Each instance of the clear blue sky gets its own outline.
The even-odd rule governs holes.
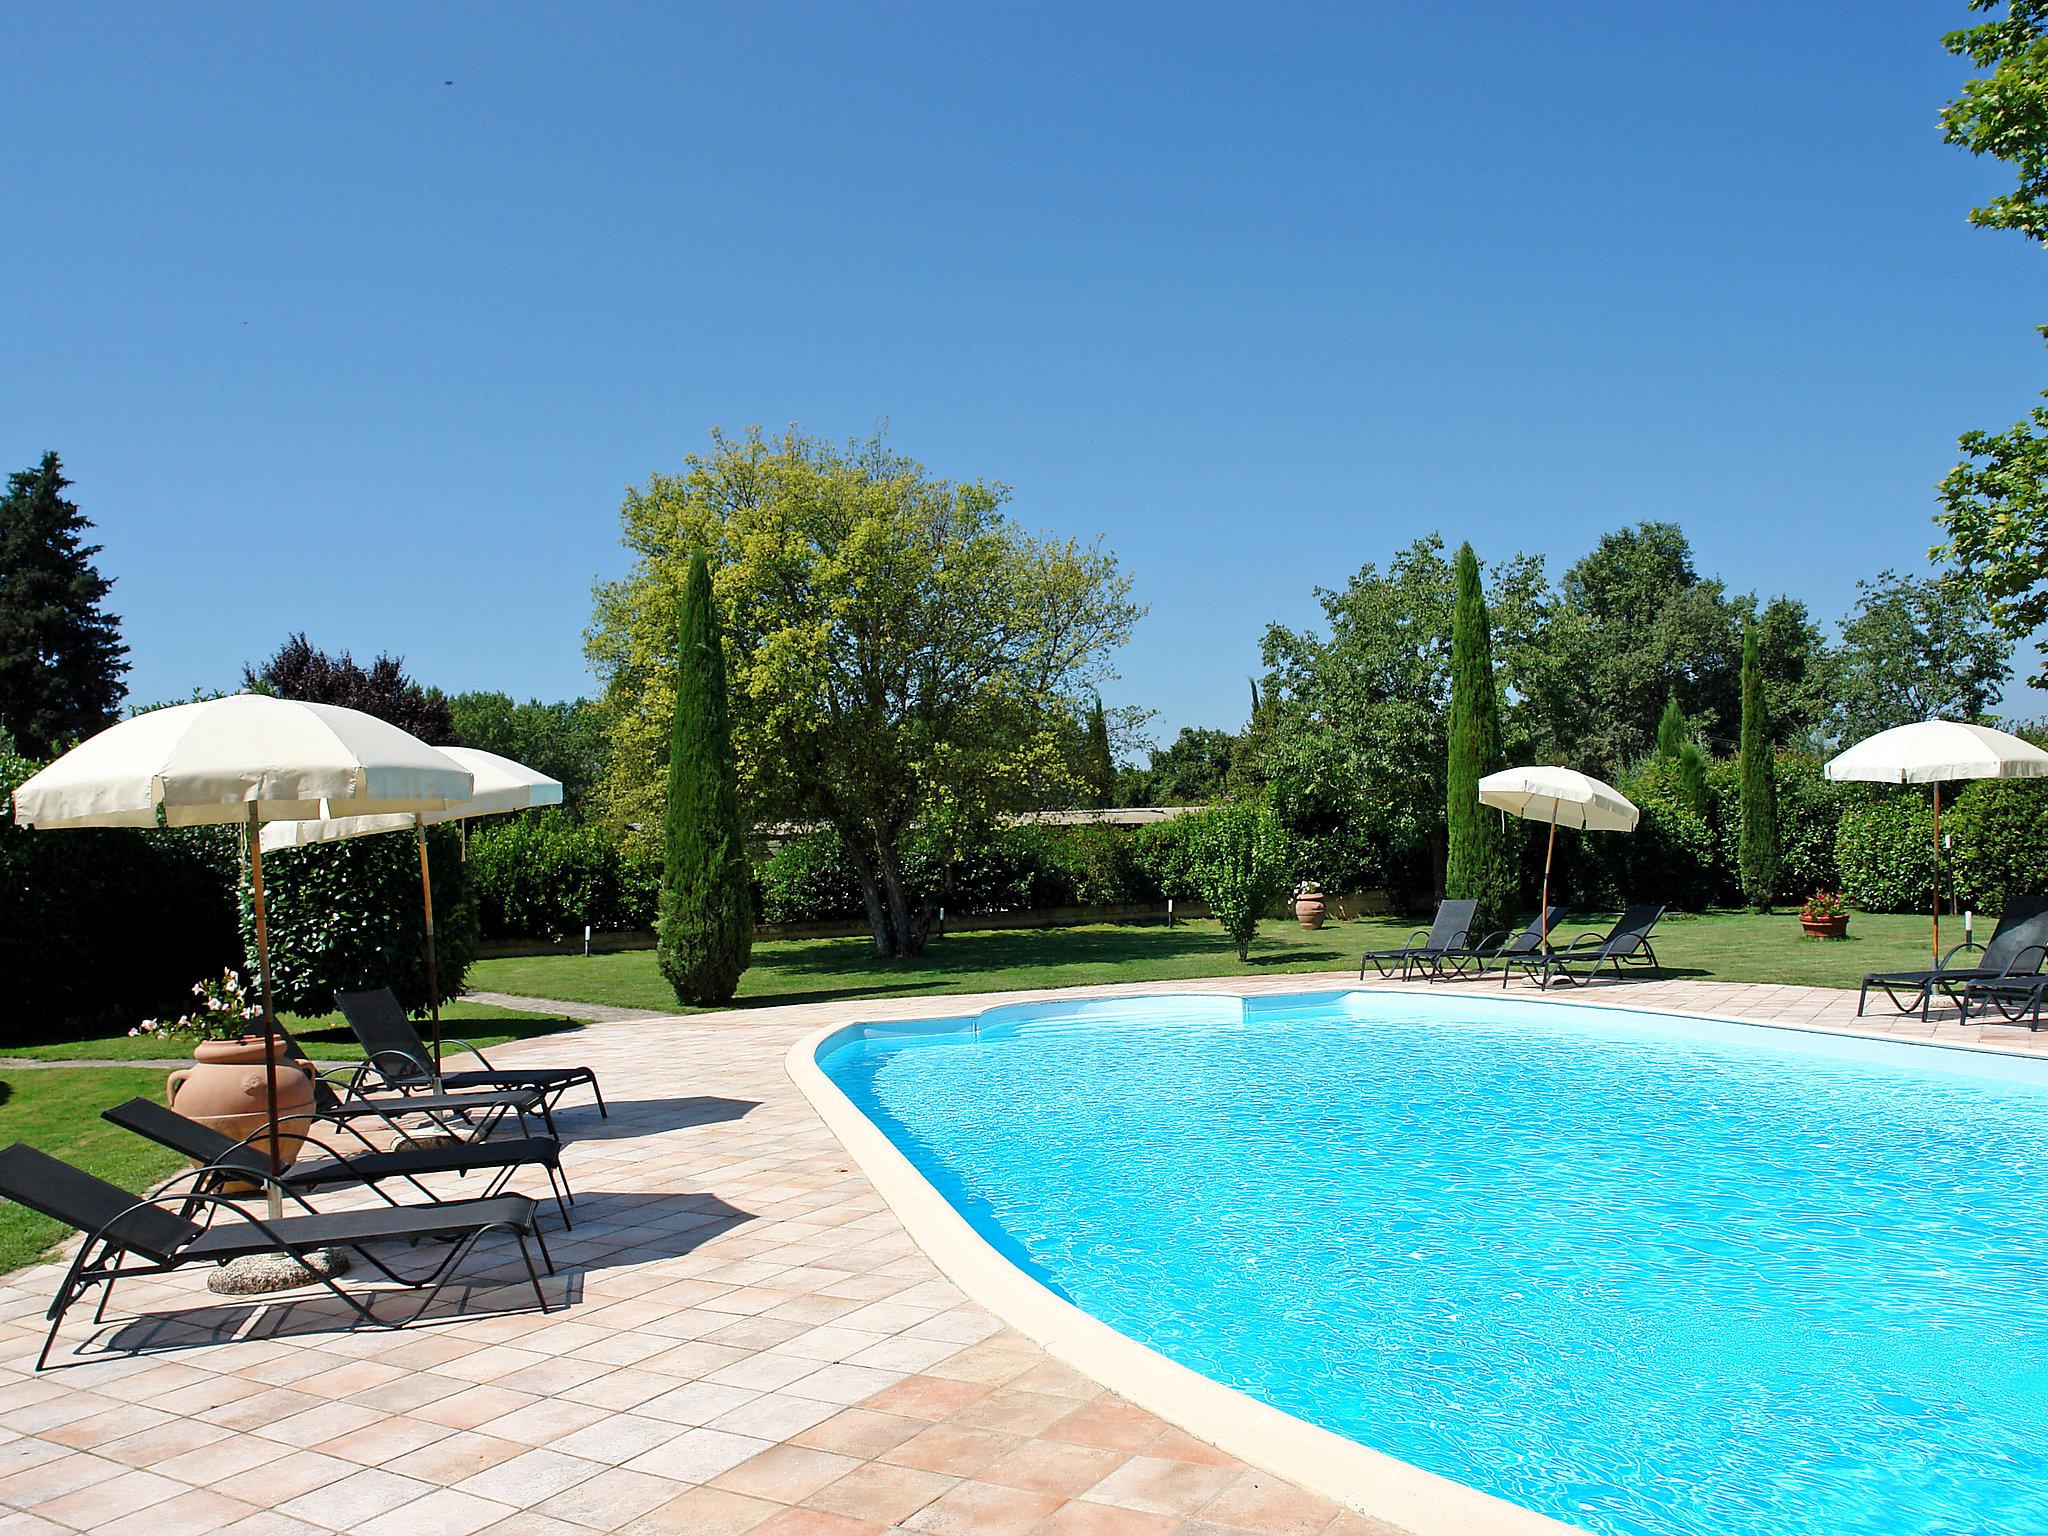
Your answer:
[[[222,685],[301,627],[323,648],[400,652],[423,681],[551,698],[591,689],[580,646],[593,581],[623,569],[615,516],[623,488],[703,447],[711,425],[786,424],[844,438],[889,421],[895,445],[945,474],[1006,480],[1026,526],[1108,542],[1151,607],[1108,698],[1158,708],[1160,729],[1240,722],[1262,627],[1314,619],[1313,592],[1434,528],[1496,557],[1528,547],[1561,571],[1604,530],[1644,517],[1681,521],[1709,573],[1840,616],[1860,575],[1925,563],[1933,493],[1962,429],[2017,420],[2046,382],[2040,252],[1964,219],[2007,175],[1940,144],[1935,114],[1967,73],[1937,42],[1967,15],[1960,0],[1768,4],[596,5],[114,6],[13,4],[0,54],[0,183],[6,190],[0,464],[59,450],[100,533],[142,700]]]

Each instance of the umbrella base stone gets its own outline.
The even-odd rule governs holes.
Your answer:
[[[213,1293],[226,1296],[259,1295],[293,1289],[347,1273],[351,1266],[346,1255],[336,1250],[320,1249],[308,1252],[306,1264],[284,1254],[249,1255],[228,1262],[212,1271],[207,1278],[207,1288]]]

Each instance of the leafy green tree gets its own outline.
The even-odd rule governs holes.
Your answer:
[[[1888,570],[1860,584],[1856,611],[1843,625],[1838,657],[1840,698],[1837,733],[1845,743],[1906,723],[1938,718],[1978,721],[1999,701],[2010,664],[2011,645],[1991,622],[1983,595],[1970,583],[1953,575],[1918,579]]]
[[[2019,641],[2048,623],[2048,407],[2036,406],[2025,419],[2002,432],[1969,431],[1958,440],[1966,458],[1938,484],[1942,510],[1935,519],[1947,530],[1948,540],[1932,550],[1933,557],[1952,559],[1964,577],[1987,597],[1989,616],[2006,638]],[[2042,650],[2043,665],[2027,681],[2048,688],[2048,649]]]
[[[607,742],[602,706],[590,699],[545,702],[535,699],[520,704],[503,692],[483,691],[450,695],[447,701],[457,742],[511,758],[563,783],[563,810],[570,817],[581,820],[603,777]]]
[[[1516,882],[1515,860],[1497,813],[1482,805],[1477,794],[1480,778],[1504,766],[1499,696],[1493,670],[1490,630],[1477,559],[1468,543],[1461,545],[1454,560],[1456,588],[1451,647],[1451,685],[1448,720],[1446,897],[1477,899],[1476,926],[1482,932],[1503,927],[1512,916]]]
[[[1261,918],[1291,890],[1291,844],[1271,806],[1261,801],[1230,801],[1187,819],[1193,824],[1184,832],[1192,882],[1236,946],[1240,961],[1247,961]]]
[[[1223,730],[1200,727],[1184,727],[1169,745],[1152,750],[1145,771],[1145,799],[1141,803],[1166,806],[1200,805],[1222,798],[1229,787],[1238,738]]]
[[[665,858],[658,914],[658,964],[681,1002],[701,1006],[729,1001],[751,959],[750,875],[729,722],[726,669],[708,559],[701,551],[690,560],[679,623],[676,690],[665,812]]]
[[[1007,812],[1045,801],[1049,784],[1073,782],[1073,724],[1139,615],[1114,557],[1099,549],[1031,537],[1002,514],[1010,492],[997,483],[942,481],[877,440],[841,449],[793,431],[770,441],[754,430],[739,438],[714,433],[712,450],[628,493],[621,516],[635,564],[626,578],[599,588],[589,651],[606,683],[612,742],[605,811],[620,826],[653,821],[674,705],[672,640],[687,561],[695,550],[709,551],[726,631],[733,736],[745,805],[762,820],[824,821],[836,829],[855,868],[878,955],[918,954],[942,891],[916,899],[903,873],[902,840],[915,822],[938,838],[969,839]]]
[[[2048,243],[2048,114],[2042,107],[2048,99],[2048,4],[2041,0],[2011,0],[2005,17],[1945,34],[1943,44],[1950,54],[1967,58],[1987,75],[1966,82],[1961,95],[1940,114],[1946,143],[2009,162],[2017,172],[2018,186],[1971,213],[1970,222],[1982,227],[2014,230],[2038,242]],[[1970,0],[1971,11],[1995,12],[2001,0]]]
[[[1341,591],[1319,590],[1329,636],[1271,626],[1265,635],[1261,714],[1239,759],[1255,756],[1256,772],[1271,784],[1282,825],[1302,843],[1305,868],[1326,884],[1361,889],[1378,884],[1405,907],[1432,896],[1445,865],[1454,572],[1436,535],[1400,552],[1383,572],[1368,564]],[[1517,669],[1537,655],[1532,640],[1547,596],[1540,562],[1520,557],[1496,567],[1487,599],[1505,686],[1520,691]]]
[[[1094,699],[1087,718],[1087,746],[1085,767],[1090,805],[1096,808],[1105,808],[1114,804],[1116,765],[1111,743],[1108,721],[1099,694]]]
[[[1990,616],[2008,638],[2019,641],[2048,623],[2048,408],[2036,406],[2025,419],[2000,432],[1972,430],[1958,439],[1965,458],[1940,482],[1938,519],[1948,539],[1932,553],[1953,560],[1990,598]],[[1944,137],[1951,144],[2008,162],[2017,174],[2017,185],[1969,215],[1981,227],[2013,230],[2039,243],[2048,243],[2048,59],[2048,4],[2041,0],[2012,0],[2004,16],[1946,34],[1943,46],[1983,70],[1942,113]],[[2043,650],[2043,666],[2028,681],[2048,687],[2048,649]],[[1999,0],[1971,0],[1972,11],[1993,12]]]
[[[1744,632],[1741,675],[1741,716],[1739,756],[1741,840],[1740,845],[1740,878],[1745,899],[1757,912],[1769,911],[1776,886],[1779,858],[1774,767],[1757,632],[1753,626]]]
[[[59,747],[113,723],[126,690],[121,676],[129,670],[118,617],[103,611],[112,584],[92,564],[101,547],[82,542],[92,525],[63,493],[69,485],[57,454],[49,452],[35,469],[13,473],[0,503],[0,725],[30,758],[46,757]]]

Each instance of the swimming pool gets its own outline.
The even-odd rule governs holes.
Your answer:
[[[2048,1062],[1583,1006],[1359,991],[1262,999],[1202,997],[1014,1005],[967,1020],[839,1032],[820,1054],[821,1069],[991,1245],[1050,1290],[1167,1357],[1296,1416],[1430,1471],[1609,1535],[2048,1532],[2048,1317],[2039,1178],[2048,1159]]]

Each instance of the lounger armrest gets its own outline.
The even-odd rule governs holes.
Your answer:
[[[1495,953],[1513,937],[1512,932],[1505,930],[1500,930],[1484,935],[1476,944],[1469,946],[1474,952],[1484,954]]]
[[[1469,941],[1469,931],[1461,928],[1453,934],[1449,948],[1458,948],[1467,946]]]
[[[1982,952],[1983,946],[1975,943],[1973,939],[1966,939],[1943,954],[1937,962],[1936,968],[1937,972],[1945,972],[1951,969],[1951,962],[1956,955],[1968,951]]]
[[[432,1077],[431,1067],[408,1052],[387,1048],[371,1054],[366,1058],[365,1067],[376,1071],[387,1081],[401,1080],[405,1078]],[[406,1070],[401,1073],[394,1073],[391,1063],[401,1063]]]
[[[1605,946],[1608,936],[1604,933],[1589,931],[1575,937],[1564,945],[1551,945],[1552,952],[1562,954],[1591,949],[1599,949]]]
[[[351,1164],[349,1156],[308,1131],[292,1132],[303,1144],[311,1147],[345,1165]],[[267,1126],[258,1126],[238,1142],[237,1146],[255,1150],[254,1143],[266,1135]],[[291,1120],[302,1119],[313,1122],[320,1118],[317,1114],[307,1113],[296,1115],[279,1114],[278,1121],[280,1126]]]
[[[1408,936],[1400,948],[1404,950],[1411,950],[1426,946],[1430,933],[1430,929],[1416,929]]]
[[[2016,953],[2012,961],[2001,974],[2006,977],[2024,977],[2039,974],[2044,961],[2048,961],[2048,944],[2028,945]],[[2029,956],[2033,957],[2030,965],[2026,963]]]
[[[475,1057],[485,1070],[495,1070],[479,1048],[474,1044],[466,1040],[444,1036],[442,1043],[444,1060],[448,1054],[461,1054],[466,1053]]]

